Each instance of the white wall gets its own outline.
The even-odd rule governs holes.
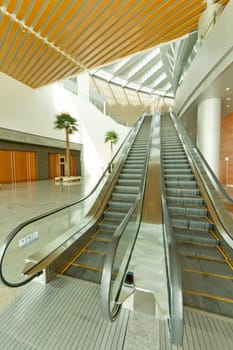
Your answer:
[[[181,115],[186,111],[197,98],[233,61],[233,22],[232,18],[233,10],[233,1],[230,1],[206,38],[186,73],[183,81],[177,92],[175,100],[175,108],[177,113]]]
[[[119,125],[110,118],[104,115],[89,102],[88,91],[89,84],[88,79],[88,74],[82,74],[79,78],[79,92],[78,96],[71,93],[59,84],[54,84],[37,89],[33,89],[9,77],[3,73],[0,73],[0,127],[6,128],[52,138],[64,140],[64,131],[60,130],[54,129],[55,114],[62,112],[69,112],[72,116],[78,120],[80,132],[71,135],[70,141],[79,143],[83,143],[84,150],[83,159],[85,167],[85,176],[93,174],[93,169],[96,176],[100,174],[107,163],[109,159],[109,145],[104,143],[104,136],[106,131],[114,129],[119,135],[120,140],[116,148],[118,147],[128,133],[129,128]]]

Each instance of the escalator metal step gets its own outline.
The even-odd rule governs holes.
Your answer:
[[[199,229],[204,231],[208,231],[212,229],[213,227],[213,225],[205,218],[204,217],[190,216],[172,215],[172,217],[171,218],[173,227],[177,227],[191,229]]]
[[[211,233],[211,232],[206,230],[192,229],[178,228],[174,227],[173,231],[175,235],[177,240],[180,241],[188,242],[192,243],[209,244],[216,244],[217,246],[218,242],[217,240]]]
[[[78,257],[78,258],[73,261],[72,265],[78,264],[82,265],[82,266],[87,268],[102,269],[103,267],[104,262],[105,254],[103,254],[95,252],[89,252],[84,250]]]
[[[166,188],[165,190],[167,195],[175,197],[175,196],[179,197],[188,196],[194,196],[192,197],[198,196],[200,195],[200,191],[199,188]]]
[[[139,190],[139,187],[133,186],[124,186],[116,185],[114,188],[114,193],[122,193],[137,194]]]
[[[170,196],[165,197],[167,198],[168,206],[176,204],[177,205],[183,205],[185,206],[190,204],[193,205],[200,205],[200,206],[204,204],[204,201],[202,197],[198,197],[184,196],[182,197]]]
[[[185,215],[190,216],[188,215],[199,216],[206,216],[208,215],[208,211],[207,208],[199,206],[194,206],[188,205],[190,206],[169,205],[168,209],[172,215]]]
[[[98,236],[97,234],[96,239],[104,240],[107,241],[111,241],[112,237],[114,233],[114,231],[100,230],[99,229]]]
[[[106,210],[104,213],[104,217],[110,219],[114,220],[115,219],[122,220],[125,216],[127,214],[128,210],[126,211],[120,211],[119,208],[118,209],[114,211],[115,210]]]
[[[106,254],[108,247],[108,242],[105,242],[93,240],[94,241],[91,241],[89,245],[85,248],[85,251],[91,252],[89,251],[96,252],[98,254],[104,253],[105,254]]]
[[[197,273],[192,273],[184,271],[182,273],[183,287],[183,291],[185,296],[184,303],[197,308],[214,313],[223,315],[233,317],[233,303],[232,290],[233,280],[228,278],[224,278],[222,274],[218,276],[217,275],[213,276],[204,275]]]
[[[117,185],[118,184],[122,186],[139,186],[140,184],[140,180],[130,179],[120,179],[117,181]]]
[[[132,194],[118,193],[112,193],[112,199],[114,200],[128,202],[133,202],[136,198],[137,195],[136,194]]]
[[[98,224],[99,229],[112,230],[114,230],[115,231],[121,221],[121,220],[116,221],[112,220],[110,221],[104,220],[104,221]]]
[[[122,209],[129,210],[132,205],[132,202],[128,202],[124,201],[125,202],[115,200],[111,200],[109,201],[108,202],[108,207],[111,208],[117,208]]]
[[[180,243],[180,241],[177,245],[178,249],[178,253],[182,255],[195,257],[196,259],[197,255],[199,257],[214,259],[218,259],[221,260],[223,257],[220,251],[216,245],[204,245],[198,244]],[[190,268],[192,267],[191,265]]]
[[[178,180],[174,180],[174,179],[165,180],[165,184],[166,188],[197,188],[198,186],[196,181],[194,180],[190,180],[192,181],[183,178],[183,179]]]
[[[102,283],[101,282],[102,274],[102,270],[100,271],[86,268],[81,266],[71,265],[64,273],[64,275],[66,275],[80,279],[92,282],[98,284]]]
[[[177,173],[175,174],[165,174],[165,180],[168,181],[185,181],[183,182],[195,180],[195,178],[193,174],[181,174]]]

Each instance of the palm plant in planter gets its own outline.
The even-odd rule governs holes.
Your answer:
[[[111,131],[107,131],[105,135],[105,140],[104,138],[105,143],[109,142],[110,144],[110,163],[112,159],[113,149],[113,144],[116,144],[118,142],[119,138],[117,134],[114,130],[109,130]],[[113,169],[109,169],[110,171]]]
[[[73,133],[74,131],[78,131],[78,127],[77,120],[74,118],[68,113],[62,113],[57,115],[56,114],[56,119],[54,123],[55,124],[55,128],[60,129],[65,129],[66,139],[66,150],[65,169],[65,176],[70,176],[70,152],[69,139],[69,135]]]

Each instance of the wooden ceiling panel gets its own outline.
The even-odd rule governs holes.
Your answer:
[[[4,1],[0,0],[0,18],[1,22],[0,39],[1,44],[0,55],[0,70],[30,86],[37,87],[58,80],[87,69],[96,67],[112,61],[138,52],[177,38],[193,30],[197,29],[199,17],[206,6],[204,0],[133,0],[121,1],[77,0],[64,1],[58,0],[10,0]],[[221,0],[222,4],[227,0]]]
[[[56,69],[52,69],[48,71],[46,75],[37,80],[36,86],[44,85],[44,83],[42,82],[46,81],[46,84],[64,79],[65,77],[69,77],[73,75],[73,74],[77,74],[82,71],[80,70],[82,69],[77,70],[77,66],[72,63],[73,62],[67,62],[64,58],[63,62],[61,62],[60,66],[57,66]]]
[[[106,14],[104,10],[103,10],[101,15],[100,15],[92,26],[92,31],[87,31],[83,30],[77,41],[76,39],[68,48],[70,53],[76,55],[75,48],[79,48],[78,49],[81,54],[85,49],[91,45],[96,45],[97,40],[101,38],[103,39],[103,34],[106,40],[106,34],[111,37],[115,30],[120,27],[120,22],[122,19],[122,25],[127,23],[132,17],[134,17],[136,12],[140,11],[141,7],[141,4],[138,4],[136,0],[133,5],[129,3],[131,2],[121,3],[121,6],[116,2],[113,3],[111,7],[107,9],[109,14],[107,17]]]
[[[113,50],[118,51],[123,47],[127,47],[131,53],[137,52],[133,48],[139,46],[138,51],[140,51],[140,45],[137,44],[141,42],[144,46],[145,41],[148,37],[153,39],[157,32],[162,40],[154,39],[154,46],[164,41],[162,37],[164,31],[166,31],[167,27],[167,23],[169,23],[175,19],[175,21],[173,25],[177,25],[179,19],[176,7],[178,2],[170,1],[170,5],[166,13],[164,10],[164,5],[160,7],[166,20],[160,19],[159,13],[155,12],[155,8],[152,8],[152,13],[147,13],[147,17],[144,16],[144,20],[140,22],[140,28],[133,26],[132,28],[128,27],[127,28],[120,24],[120,26],[117,31],[114,27],[111,34],[107,39],[105,34],[92,45],[92,51],[81,47],[78,49],[83,52],[78,55],[80,60],[83,60],[88,67],[92,67],[93,63],[88,59],[92,56],[95,59],[99,59],[96,55],[100,57],[104,54],[105,58],[108,51],[113,54]],[[201,2],[199,1],[193,1],[193,6]],[[176,11],[173,11],[173,16],[171,16],[171,12],[175,7]],[[180,11],[182,17],[183,11],[181,7]],[[203,9],[203,4],[201,8],[199,11]],[[190,18],[192,15],[190,13]]]
[[[56,45],[59,46],[63,40],[65,38],[70,35],[71,32],[75,29],[76,25],[75,23],[77,14],[80,13],[82,6],[83,1],[74,1],[71,7],[67,8],[65,25],[64,27],[64,22],[60,20],[53,29],[49,31],[48,36],[47,34],[48,39]]]
[[[72,69],[77,65],[70,61],[66,58],[62,56],[60,56],[58,52],[50,51],[52,50],[48,48],[47,52],[46,53],[46,68],[44,68],[43,62],[38,63],[36,66],[37,69],[35,70],[33,75],[29,83],[32,82],[34,85],[38,80],[38,84],[46,77],[53,74],[57,71],[58,72],[64,68],[65,67],[69,67],[69,69]]]
[[[33,21],[37,18],[38,14],[40,11],[40,10],[44,8],[45,6],[46,5],[44,0],[35,0],[37,1],[32,1],[32,6],[30,8],[29,14],[24,19],[25,23],[28,27],[32,26]],[[28,0],[24,0],[24,2],[28,4],[29,7],[29,2]]]
[[[8,12],[13,13],[15,9],[18,2],[18,0],[10,0],[9,2],[8,0],[7,11],[10,11]]]
[[[189,32],[190,32],[189,23],[186,19],[186,14],[185,17],[185,22],[183,18],[175,14],[172,15],[161,24],[159,24],[158,21],[154,22],[147,26],[147,32],[142,32],[132,31],[132,35],[128,32],[123,35],[119,36],[119,32],[115,34],[118,35],[114,37],[114,41],[116,44],[114,48],[112,47],[110,42],[108,43],[100,50],[97,48],[85,56],[81,58],[87,67],[93,67],[96,65],[98,66],[103,58],[104,63],[112,61],[116,59],[118,54],[118,50],[120,50],[122,57],[133,54],[134,52],[138,52],[157,45],[163,42],[167,42],[177,38],[178,35],[172,36],[172,32],[173,28],[176,31],[178,27],[182,25],[182,36]],[[195,23],[195,29],[196,27],[199,16],[194,16],[193,18],[193,13],[190,14],[192,15],[188,17],[192,23]],[[184,31],[183,27],[187,24],[188,31]],[[169,34],[169,40],[167,37]],[[203,5],[200,7],[203,8]]]

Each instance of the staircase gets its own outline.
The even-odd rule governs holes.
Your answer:
[[[94,233],[91,238],[77,255],[72,260],[68,266],[64,269],[63,274],[100,284],[102,275],[104,260],[108,247],[113,235],[133,204],[138,194],[145,171],[146,164],[145,164],[147,153],[149,136],[151,125],[151,117],[149,116],[145,118],[145,119],[128,154],[122,169],[103,213],[101,220],[98,222],[97,229]]]
[[[184,304],[188,306],[228,316],[233,317],[233,266],[226,253],[220,245],[219,236],[199,187],[192,170],[182,145],[170,118],[166,116],[162,118],[162,135],[161,142],[166,200],[176,240],[181,263]]]

